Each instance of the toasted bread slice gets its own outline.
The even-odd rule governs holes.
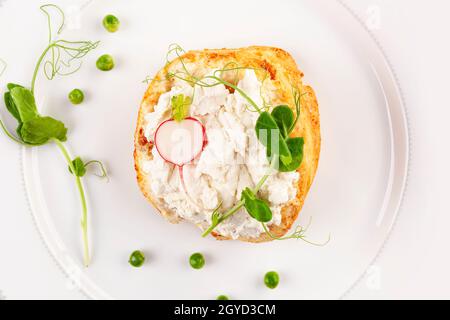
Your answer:
[[[313,89],[309,86],[303,85],[302,81],[303,73],[299,71],[296,64],[291,55],[281,49],[271,47],[253,46],[248,48],[234,49],[225,49],[194,51],[187,52],[181,58],[183,62],[190,65],[194,64],[197,68],[206,70],[219,69],[230,63],[236,63],[240,66],[250,68],[265,69],[269,75],[275,88],[277,101],[271,101],[272,105],[286,104],[292,107],[295,106],[292,90],[293,86],[299,89],[301,95],[301,117],[291,135],[305,138],[303,162],[298,170],[300,177],[297,187],[297,195],[295,199],[284,205],[281,211],[282,215],[282,221],[280,225],[271,225],[270,230],[272,234],[278,237],[285,235],[290,229],[298,216],[314,178],[317,168],[319,159],[321,142],[318,103]],[[154,107],[158,102],[160,95],[171,90],[172,81],[167,79],[167,74],[179,71],[181,67],[181,59],[177,58],[165,66],[157,75],[150,84],[145,94],[140,107],[135,136],[135,146],[134,157],[138,183],[143,194],[154,207],[158,209],[163,216],[172,223],[177,223],[182,219],[175,213],[164,209],[152,195],[149,190],[149,177],[143,172],[142,167],[143,162],[152,158],[151,151],[153,147],[147,140],[145,136],[144,119],[145,114],[152,112]],[[238,238],[239,240],[249,242],[262,242],[274,240],[268,235],[264,233],[257,238]],[[212,235],[221,240],[228,240],[228,238],[213,232]],[[258,78],[263,76],[257,74]]]

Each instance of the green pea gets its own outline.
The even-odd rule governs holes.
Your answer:
[[[103,20],[103,25],[107,31],[112,33],[117,31],[119,29],[120,23],[119,19],[115,16],[110,14],[106,16],[105,16]]]
[[[137,268],[142,266],[143,265],[145,261],[145,257],[142,251],[136,250],[130,255],[129,262],[130,265]]]
[[[114,60],[112,56],[107,54],[106,54],[99,57],[96,63],[97,68],[100,70],[105,71],[109,71],[113,69],[115,64],[114,65]]]
[[[201,269],[205,265],[205,261],[204,256],[200,253],[195,253],[191,255],[189,261],[192,268],[197,269]]]
[[[230,300],[228,296],[224,295],[220,295],[215,299],[218,300]]]
[[[81,104],[84,100],[84,93],[79,89],[74,89],[69,93],[68,97],[72,104],[76,105]]]
[[[271,271],[266,273],[264,278],[264,282],[267,287],[271,289],[275,289],[278,286],[279,282],[279,277],[278,273],[274,271]]]

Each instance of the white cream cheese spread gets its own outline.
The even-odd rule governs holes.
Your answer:
[[[146,126],[145,134],[148,141],[153,141],[154,133],[161,122],[170,118],[171,112],[171,98],[180,94],[193,98],[190,110],[190,116],[200,120],[206,129],[208,142],[203,151],[193,164],[185,165],[183,169],[187,195],[182,188],[178,168],[168,163],[161,157],[156,148],[152,149],[153,160],[144,161],[143,170],[149,177],[151,194],[162,207],[172,211],[185,220],[198,225],[203,229],[207,229],[211,223],[211,216],[214,209],[222,202],[222,211],[232,208],[240,199],[242,190],[247,187],[253,188],[269,169],[265,148],[259,143],[255,131],[255,124],[259,114],[250,108],[247,101],[237,92],[232,93],[222,84],[210,87],[190,86],[186,81],[176,80],[171,90],[161,95],[154,111],[145,116]],[[281,224],[281,208],[296,197],[299,174],[295,172],[287,173],[276,172],[270,176],[259,192],[260,196],[269,202],[274,218],[267,224]],[[235,239],[239,237],[257,238],[264,230],[261,224],[253,218],[242,208],[230,218],[219,224],[215,230],[218,234]],[[263,105],[261,94],[261,83],[252,70],[246,70],[243,79],[239,81],[238,86],[242,90],[259,105]]]

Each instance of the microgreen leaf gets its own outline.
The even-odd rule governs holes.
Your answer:
[[[57,75],[68,75],[77,71],[81,66],[81,59],[98,46],[99,42],[81,41],[54,40],[52,30],[52,19],[49,8],[54,8],[60,16],[60,22],[56,34],[60,34],[64,26],[65,18],[64,13],[57,5],[41,5],[41,9],[47,17],[48,33],[48,45],[38,59],[31,80],[31,90],[19,85],[11,83],[7,85],[8,91],[4,95],[4,99],[7,110],[19,122],[16,130],[18,137],[14,136],[0,119],[0,129],[13,141],[22,145],[31,146],[43,145],[51,141],[55,143],[61,151],[70,168],[71,172],[74,172],[76,184],[79,193],[82,209],[81,226],[83,235],[84,251],[84,260],[85,266],[89,265],[90,258],[89,251],[87,220],[87,204],[84,189],[81,178],[86,172],[86,167],[90,164],[98,164],[102,172],[101,177],[107,177],[106,171],[102,163],[98,161],[93,161],[85,163],[79,158],[72,160],[68,151],[62,142],[67,140],[67,130],[62,122],[50,117],[44,117],[39,114],[34,97],[34,90],[39,70],[43,70],[45,76],[50,80]],[[4,68],[0,70],[0,76],[3,72]],[[4,62],[0,58],[0,63]]]
[[[271,113],[271,114],[273,118],[277,124],[284,139],[286,139],[289,135],[291,133],[291,129],[294,122],[294,114],[290,107],[284,105],[280,105],[280,106],[275,107]]]
[[[17,120],[18,124],[16,130],[17,135],[19,136],[22,141],[20,141],[13,137],[14,140],[23,144],[23,140],[21,134],[21,130],[23,126],[23,122],[34,118],[38,116],[37,108],[34,99],[34,97],[30,90],[26,89],[22,86],[17,84],[10,83],[7,85],[8,91],[4,95],[4,101],[7,109],[10,114]],[[12,137],[12,136],[9,132],[5,131],[8,136]],[[5,130],[7,129],[3,128]]]
[[[281,133],[277,123],[270,113],[266,112],[262,112],[259,117],[257,121],[255,126],[256,134],[260,142],[265,146],[267,150],[267,155],[269,159],[275,156],[279,156],[281,163],[285,165],[289,165],[292,161],[292,156],[284,138]]]
[[[6,107],[8,111],[17,121],[21,122],[21,120],[19,112],[11,96],[11,94],[8,90],[4,95],[4,100]]]
[[[35,118],[39,115],[33,94],[30,90],[19,86],[15,86],[10,91],[11,97],[14,104],[18,113],[21,122],[26,122]]]
[[[283,172],[290,172],[295,171],[299,168],[301,164],[303,159],[303,155],[304,139],[300,137],[297,137],[293,138],[289,138],[285,141],[289,149],[292,156],[292,161],[288,164],[287,165],[281,162],[279,165],[278,171]]]
[[[68,169],[71,174],[75,173],[74,175],[77,177],[83,177],[86,175],[88,167],[92,165],[97,165],[100,169],[100,174],[94,174],[97,176],[101,178],[105,178],[109,180],[108,174],[106,169],[102,162],[98,160],[93,160],[86,162],[83,161],[80,157],[76,157],[72,162],[72,168],[69,163],[68,168]],[[74,172],[72,169],[73,166],[74,170]]]
[[[46,143],[53,138],[63,142],[67,140],[67,129],[62,122],[50,117],[44,117],[38,116],[34,118],[23,123],[23,124],[20,130],[20,135],[24,142],[31,145],[42,145]]]
[[[241,196],[241,200],[244,200],[244,206],[249,214],[255,219],[260,222],[268,222],[272,220],[272,213],[268,204],[264,200],[258,199],[251,189],[247,187],[242,192]]]
[[[23,86],[18,84],[12,83],[8,83],[7,85],[7,89],[10,91],[15,88],[18,87],[23,88]]]
[[[191,97],[186,96],[183,94],[178,94],[180,95],[173,96],[171,100],[172,111],[172,115],[174,119],[176,122],[180,122],[186,118],[188,116],[189,112],[189,108],[192,102],[192,101]]]
[[[12,98],[10,90],[11,90],[16,87],[19,87],[24,88],[20,85],[11,83],[8,83],[7,86],[8,90],[4,95],[4,100],[6,107],[9,112],[19,123],[22,122],[21,119],[19,112],[15,103],[13,99]]]
[[[78,177],[83,177],[86,173],[86,166],[80,157],[76,157],[72,162],[72,165],[74,169],[74,173],[72,170],[71,166],[67,167],[69,168],[69,172],[73,174]]]

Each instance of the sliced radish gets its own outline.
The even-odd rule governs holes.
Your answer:
[[[193,161],[203,150],[206,144],[206,132],[202,123],[197,119],[189,117],[180,122],[177,122],[172,119],[162,122],[158,127],[155,133],[154,140],[157,150],[164,160],[177,166],[182,166]]]
[[[206,132],[205,128],[199,120],[189,117],[180,122],[177,122],[172,119],[162,122],[158,127],[155,133],[154,139],[154,143],[159,154],[164,160],[178,167],[181,185],[181,188],[190,202],[195,206],[200,208],[196,201],[191,197],[187,189],[184,178],[183,169],[184,165],[191,163],[196,158],[200,155],[207,143]]]

